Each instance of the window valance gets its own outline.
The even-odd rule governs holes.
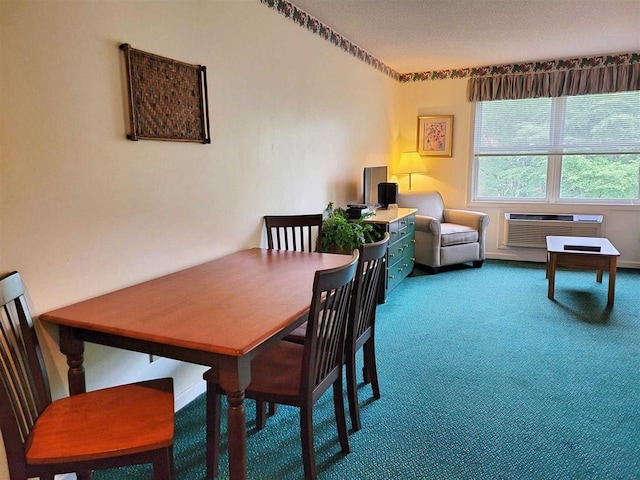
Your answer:
[[[508,100],[530,98],[572,96],[576,95],[620,92],[640,90],[640,53],[582,59],[552,61],[473,69],[471,77],[468,82],[467,92],[469,101]]]

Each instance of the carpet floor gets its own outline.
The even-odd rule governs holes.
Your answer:
[[[548,299],[544,264],[487,260],[481,269],[461,268],[430,276],[417,269],[394,290],[377,310],[377,355],[382,399],[373,402],[369,385],[358,386],[363,429],[350,435],[351,454],[343,455],[338,444],[330,390],[320,399],[314,412],[315,444],[320,480],[357,479],[640,479],[640,270],[618,269],[615,306],[607,309],[607,274],[602,284],[596,283],[594,272],[558,270],[554,302]],[[303,479],[297,409],[281,406],[262,431],[255,431],[253,402],[247,401],[248,476],[252,479]],[[205,396],[200,396],[176,414],[175,456],[178,480],[195,480],[205,478]],[[152,479],[150,465],[95,472],[95,480]],[[223,439],[220,478],[228,478],[226,444]]]

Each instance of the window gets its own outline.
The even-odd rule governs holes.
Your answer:
[[[640,203],[640,91],[620,93],[585,95],[567,97],[488,101],[477,102],[474,141],[473,174],[473,199],[478,200],[510,201]]]

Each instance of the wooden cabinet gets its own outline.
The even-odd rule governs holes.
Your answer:
[[[374,216],[370,217],[366,221],[373,224],[381,233],[388,232],[390,237],[386,258],[386,273],[383,284],[381,284],[380,301],[385,302],[386,294],[396,286],[403,279],[412,272],[414,265],[415,223],[415,214],[418,209],[408,208],[391,208],[385,210],[379,209]]]

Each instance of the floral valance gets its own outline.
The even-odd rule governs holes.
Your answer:
[[[640,90],[640,52],[627,54],[545,62],[541,62],[472,69],[467,90],[469,101],[501,100],[546,97],[553,97],[602,93],[609,93]]]

